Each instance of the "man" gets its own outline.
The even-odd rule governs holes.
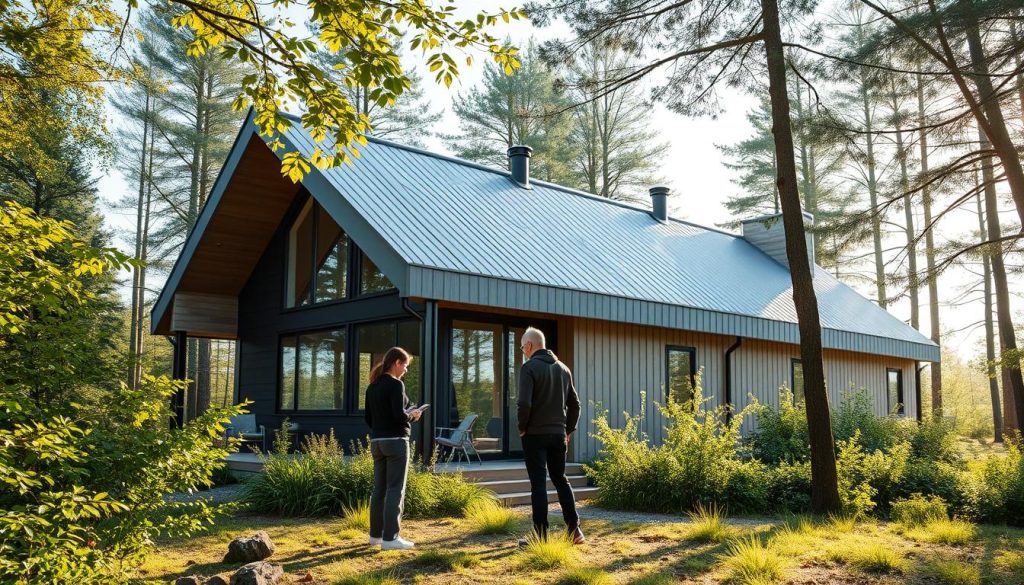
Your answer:
[[[576,429],[580,414],[579,398],[573,385],[571,372],[546,346],[545,335],[539,330],[530,326],[521,337],[521,347],[527,359],[521,369],[518,385],[518,428],[522,441],[525,462],[530,480],[534,530],[540,539],[546,539],[548,526],[547,512],[548,508],[545,467],[555,487],[569,536],[574,544],[582,544],[585,539],[580,526],[572,488],[565,475],[565,467],[567,448],[572,434]]]

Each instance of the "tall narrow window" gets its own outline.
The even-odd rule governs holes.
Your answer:
[[[901,369],[887,368],[887,377],[888,409],[890,414],[905,415],[904,402],[904,393],[902,371]]]
[[[791,359],[790,385],[793,395],[794,404],[798,404],[805,400],[804,379],[801,359],[796,358]]]
[[[346,298],[348,279],[348,237],[326,211],[311,198],[299,214],[289,232],[286,292],[286,306],[290,308],[342,299]]]
[[[666,346],[666,398],[671,397],[674,402],[681,403],[689,402],[695,398],[695,377],[696,371],[695,348],[690,347]]]

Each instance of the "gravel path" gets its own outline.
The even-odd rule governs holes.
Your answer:
[[[230,484],[216,487],[206,490],[189,493],[185,492],[181,492],[169,495],[165,499],[170,502],[188,502],[202,500],[206,500],[207,504],[214,505],[239,500],[242,484]]]
[[[688,522],[689,518],[684,515],[676,515],[604,509],[590,504],[587,500],[577,503],[579,513],[583,521],[589,519],[604,520],[616,522],[639,522],[655,524],[662,523],[669,523]],[[730,518],[725,519],[726,524],[753,526],[774,523],[773,519],[741,518]],[[528,505],[523,505],[512,508],[517,511],[529,516],[532,508]],[[549,514],[561,515],[560,507],[557,503],[549,504]]]

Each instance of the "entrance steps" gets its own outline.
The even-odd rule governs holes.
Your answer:
[[[482,463],[442,463],[435,465],[435,472],[444,473],[461,473],[467,481],[494,492],[500,502],[509,506],[530,504],[531,499],[529,478],[524,463],[520,461],[486,461]],[[588,499],[596,495],[598,487],[588,486],[588,480],[579,463],[566,463],[566,474],[575,495],[577,501]],[[549,479],[547,485],[548,503],[557,503],[557,493]]]

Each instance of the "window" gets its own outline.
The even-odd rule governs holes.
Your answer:
[[[695,377],[696,371],[695,348],[689,347],[666,346],[666,385],[667,397],[671,397],[676,403],[685,403],[695,399]]]
[[[420,328],[419,321],[409,321],[378,323],[358,326],[356,330],[356,340],[358,359],[358,374],[359,394],[357,408],[362,411],[365,407],[365,390],[369,383],[369,374],[373,366],[382,360],[388,349],[397,346],[406,350],[413,358],[403,379],[407,396],[411,402],[419,404],[421,399]]]
[[[794,404],[798,404],[805,400],[804,383],[804,379],[801,360],[797,358],[791,358],[790,387],[793,394]]]
[[[282,411],[308,411],[343,410],[345,402],[345,369],[346,333],[343,329],[283,337],[281,344],[282,369],[280,407]]]
[[[365,253],[360,253],[360,283],[359,294],[364,295],[387,291],[393,289],[394,285],[391,282],[379,269],[376,265]]]
[[[346,235],[325,210],[311,198],[300,213],[289,233],[286,296],[286,307],[297,307],[343,299],[347,297],[349,243]]]
[[[902,369],[887,368],[887,377],[888,407],[890,414],[904,415],[904,394]]]

